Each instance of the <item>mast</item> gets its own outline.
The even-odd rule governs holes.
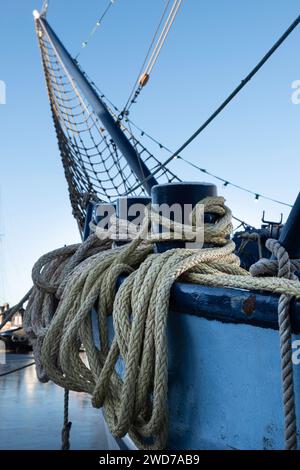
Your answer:
[[[95,91],[80,69],[75,61],[62,43],[45,18],[44,14],[41,14],[35,10],[33,15],[40,30],[46,35],[48,40],[51,44],[65,72],[73,86],[78,87],[93,110],[98,117],[125,158],[137,178],[142,184],[147,193],[151,194],[151,188],[157,184],[157,181],[147,166],[140,157],[138,153],[135,149],[111,114],[102,100]]]

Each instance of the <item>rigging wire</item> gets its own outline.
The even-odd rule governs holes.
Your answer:
[[[133,86],[130,94],[125,106],[124,105],[123,113],[125,112],[132,99],[139,84],[140,78],[141,77],[146,65],[146,63],[149,57],[162,24],[163,20],[165,17],[170,4],[171,0],[168,0],[166,4],[158,25],[153,36],[145,57],[145,58],[141,66],[137,77]]]
[[[235,188],[243,191],[253,195],[255,196],[255,200],[262,198],[266,200],[289,207],[292,207],[292,205],[278,200],[270,197],[253,191],[224,179],[210,172],[203,168],[202,168],[195,164],[180,156],[177,156],[177,158],[183,161],[192,167],[203,173],[208,175],[222,182],[225,187],[231,186]]]
[[[174,4],[172,8],[166,23],[162,32],[159,38],[158,43],[151,55],[150,59],[145,71],[145,74],[149,76],[152,71],[160,53],[165,42],[167,38],[169,32],[175,20],[177,14],[182,2],[182,0],[174,0]]]
[[[105,17],[109,12],[111,8],[116,1],[117,0],[109,0],[108,4],[107,5],[90,32],[88,38],[84,41],[82,42],[81,46],[81,50],[86,48],[89,45],[90,41],[101,25]],[[79,51],[74,59],[78,59],[81,53],[81,51]]]
[[[161,148],[166,148],[171,153],[171,157],[164,163],[158,163],[153,171],[153,175],[163,168],[165,168],[168,163],[174,159],[178,158],[180,152],[210,123],[233,98],[258,71],[262,66],[275,51],[295,28],[300,23],[300,15],[278,41],[274,45],[258,64],[242,82],[217,110],[196,132],[177,152],[173,153],[168,149],[157,141],[156,141]],[[199,170],[223,182],[225,186],[231,185],[254,195],[257,201],[260,197],[265,198],[273,202],[287,206],[291,206],[289,204],[285,203],[248,189],[230,182],[204,169],[197,166]],[[125,189],[126,194],[130,193],[141,186],[148,178],[144,178],[143,182],[137,182],[137,186],[132,190]],[[184,160],[191,165],[195,165],[184,159],[180,155],[180,159]]]
[[[182,0],[174,0],[171,9],[161,32],[155,45],[155,41],[161,28],[162,23],[167,13],[170,4],[170,0],[168,0],[166,4],[158,25],[155,32],[138,75],[128,99],[119,117],[120,120],[126,115],[128,115],[131,107],[136,101],[137,98],[142,90],[148,82],[152,71],[157,61],[161,51],[166,41],[171,28],[174,22],[182,2]],[[149,59],[147,64],[148,57]]]
[[[170,156],[166,161],[160,164],[160,168],[157,168],[152,174],[152,175],[146,178],[133,188],[132,191],[134,191],[143,185],[162,168],[165,168],[168,163],[177,158],[179,154],[193,142],[208,126],[227,106],[238,94],[246,85],[257,73],[270,58],[299,24],[300,22],[300,14],[296,19],[288,28],[283,34],[275,43],[271,48],[251,71],[241,82],[234,90],[223,102],[210,116],[180,147],[177,151]],[[261,195],[257,194],[258,198]],[[284,205],[288,205],[285,202]],[[127,195],[127,193],[123,195]]]
[[[179,155],[174,156],[174,160],[178,159],[184,162],[195,169],[223,183],[224,187],[232,186],[234,188],[255,196],[255,200],[257,201],[261,198],[262,199],[268,200],[274,203],[286,206],[291,208],[293,205],[270,197],[251,190],[221,177],[211,172],[206,169],[199,166]],[[165,150],[170,153],[174,153],[171,150],[151,137],[147,134],[148,137],[152,140],[159,145],[160,148]],[[144,131],[142,131],[143,135],[147,135]],[[129,124],[132,121],[128,120]],[[137,127],[132,123],[133,126]],[[133,134],[131,130],[132,136]]]
[[[239,190],[246,192],[255,196],[255,200],[261,199],[265,199],[278,204],[288,207],[292,207],[292,205],[283,201],[277,200],[263,194],[259,192],[250,190],[242,186],[232,182],[220,176],[210,172],[209,170],[200,167],[186,159],[180,156],[175,153],[168,147],[162,143],[140,127],[135,123],[128,117],[124,120],[133,127],[140,132],[141,137],[146,137],[162,149],[171,154],[173,160],[180,159],[188,164],[192,166],[211,177],[222,182],[225,187],[231,186]],[[95,89],[100,95],[102,99],[104,98],[114,110],[118,114],[120,110],[99,88],[89,77],[85,71],[84,73],[89,80],[90,80],[92,85]],[[243,222],[244,223],[249,226],[250,225]],[[240,221],[239,219],[236,220]]]
[[[252,229],[256,230],[258,229],[245,221],[236,217],[233,215],[232,214],[232,218],[240,224],[235,228],[234,227],[234,232],[236,232],[239,228],[243,227],[245,229]]]

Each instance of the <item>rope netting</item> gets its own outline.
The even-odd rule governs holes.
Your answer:
[[[82,95],[74,82],[65,69],[51,42],[45,33],[37,27],[37,34],[41,51],[42,59],[50,103],[66,178],[68,183],[69,192],[73,213],[81,230],[84,225],[85,212],[87,197],[100,201],[112,201],[121,195],[128,194],[136,196],[144,194],[144,189],[140,187],[134,191],[131,190],[140,183],[122,154],[94,111]],[[139,159],[143,161],[152,172],[157,171],[156,178],[161,183],[181,180],[168,168],[161,165],[160,160],[137,139],[133,133],[129,122],[123,121],[119,125],[135,149]],[[118,117],[102,95],[101,97],[114,119],[118,122]]]

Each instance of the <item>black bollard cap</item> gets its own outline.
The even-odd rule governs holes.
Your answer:
[[[194,206],[202,199],[209,196],[212,197],[217,196],[217,188],[214,184],[203,182],[184,182],[180,183],[173,183],[158,185],[154,186],[151,191],[152,201],[153,204],[161,204],[165,203],[171,205],[175,203],[184,204],[192,204],[194,208]]]

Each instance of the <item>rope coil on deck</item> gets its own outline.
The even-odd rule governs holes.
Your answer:
[[[62,387],[67,389],[91,394],[93,407],[102,407],[110,430],[115,437],[122,437],[128,433],[139,448],[147,449],[165,449],[168,432],[168,358],[166,330],[169,307],[170,290],[174,282],[179,279],[204,285],[259,290],[279,293],[285,302],[279,301],[279,315],[285,310],[285,318],[279,318],[281,340],[289,337],[288,300],[293,297],[300,298],[300,283],[291,272],[299,263],[280,257],[280,263],[285,259],[285,267],[278,270],[279,277],[272,277],[278,273],[269,269],[267,274],[272,276],[255,277],[240,267],[239,258],[234,254],[235,244],[228,239],[231,231],[231,211],[225,205],[224,199],[219,197],[202,200],[205,212],[218,214],[220,218],[218,224],[205,224],[204,239],[206,244],[213,244],[214,248],[192,249],[173,249],[161,254],[153,253],[152,247],[156,240],[154,235],[148,233],[148,226],[144,225],[137,238],[124,247],[112,250],[108,240],[102,239],[97,244],[95,235],[85,244],[53,253],[41,259],[35,267],[33,277],[35,285],[25,316],[26,328],[34,342],[36,359],[43,367],[42,380],[49,378]],[[290,342],[286,341],[281,346],[286,422],[286,438],[287,448],[294,448],[296,442],[293,409],[293,392],[291,382],[291,365]],[[97,348],[94,343],[91,313],[93,307],[97,313],[101,348]],[[114,337],[110,343],[107,319],[111,314],[114,327]],[[85,347],[88,363],[84,362],[80,354],[80,345]],[[118,290],[117,285],[119,276],[125,274],[127,277]],[[280,249],[270,241],[268,246],[279,255]],[[121,367],[126,371],[121,377],[116,370]],[[192,219],[190,230],[195,232]],[[175,235],[179,228],[173,225]],[[56,297],[56,307],[51,301]],[[164,222],[160,217],[159,224]],[[272,261],[272,266],[278,265]]]

